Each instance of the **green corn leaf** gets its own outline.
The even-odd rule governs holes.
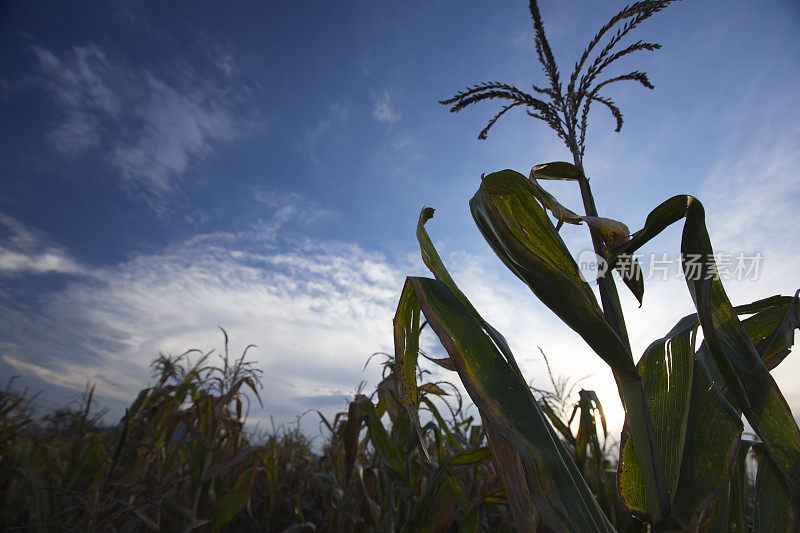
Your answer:
[[[359,464],[356,468],[358,487],[359,485],[361,499],[367,511],[369,511],[369,516],[372,524],[378,525],[380,524],[381,510],[380,505],[371,498],[364,480],[364,470]]]
[[[224,462],[221,461],[217,464],[206,471],[203,476],[201,482],[204,483],[224,474],[231,471],[236,466],[244,462],[253,460],[260,451],[258,447],[250,447],[239,450]]]
[[[577,265],[536,198],[534,185],[524,176],[510,169],[484,176],[479,190],[469,203],[474,220],[486,240],[505,265],[528,285],[537,297],[574,330],[618,373],[634,371],[634,363],[629,350],[605,319],[590,286],[581,279]]]
[[[747,532],[747,516],[748,496],[750,484],[747,473],[747,457],[753,442],[743,438],[739,443],[732,476],[727,493],[720,501],[718,509],[710,518],[705,530],[711,533]]]
[[[458,440],[451,430],[449,425],[442,416],[435,404],[431,400],[426,397],[422,397],[421,401],[428,409],[434,417],[438,424],[438,428],[441,428],[444,432],[448,440],[455,449],[461,451],[464,447],[462,443]]]
[[[399,399],[396,392],[398,385],[396,375],[393,371],[389,376],[382,380],[376,388],[379,400],[376,410],[379,412],[384,412],[388,413],[390,420],[393,425],[397,424],[401,416],[401,410],[404,409],[403,404]]]
[[[419,352],[420,316],[419,308],[412,290],[406,287],[403,291],[393,322],[395,353],[395,372],[399,395],[420,438],[420,443],[427,456],[427,451],[422,444],[420,423],[418,414],[419,406],[419,392],[416,381],[416,364]]]
[[[608,248],[612,248],[621,244],[629,240],[630,236],[629,228],[624,223],[608,218],[587,216],[582,217],[589,227],[596,230],[603,242]]]
[[[425,228],[426,222],[432,218],[435,210],[429,207],[424,207],[420,214],[416,233],[424,263],[429,269],[437,280],[444,282],[461,302],[481,323],[487,334],[489,335],[519,376],[522,374],[504,337],[487,322],[483,320],[466,297],[460,290],[455,283],[446,268],[431,240]],[[452,360],[448,366],[440,365],[452,370]]]
[[[439,486],[439,480],[444,476],[448,476],[445,485],[457,483],[449,472],[448,468],[453,465],[464,464],[471,464],[478,461],[472,459],[483,460],[488,454],[488,450],[484,453],[485,448],[474,450],[468,450],[458,453],[436,467],[433,475],[429,480],[422,494],[413,507],[410,518],[403,528],[401,533],[408,533],[423,530],[426,517],[430,514],[430,510],[434,497]],[[455,492],[452,486],[450,488],[451,492]]]
[[[467,465],[476,463],[482,461],[491,455],[491,450],[487,446],[463,452],[459,454],[450,460],[449,464],[453,466],[458,465]]]
[[[484,503],[502,505],[508,505],[509,501],[504,487],[500,487],[487,494],[482,500]]]
[[[534,166],[531,171],[531,175],[538,179],[553,180],[577,180],[581,178],[582,174],[576,166],[570,163],[564,162],[552,162]]]
[[[673,520],[687,530],[698,530],[707,522],[720,498],[727,495],[731,470],[743,427],[738,413],[732,408],[714,385],[699,361],[695,359],[695,338],[698,325],[697,315],[691,315],[681,320],[665,337],[652,343],[636,366],[642,377],[650,408],[650,413]],[[634,444],[626,427],[623,431],[621,446],[621,459],[618,466],[618,488],[624,505],[636,515],[649,518],[646,494],[643,489]]]
[[[555,530],[610,531],[610,526],[565,448],[547,422],[524,380],[511,365],[484,327],[483,320],[476,317],[474,308],[465,306],[445,282],[423,278],[408,278],[406,286],[411,286],[423,313],[455,364],[462,382],[481,413],[495,459],[500,467],[519,530],[532,530],[535,523],[534,508],[546,525]]]
[[[596,411],[600,418],[600,424],[603,430],[604,439],[608,436],[607,422],[602,405],[595,391],[591,390],[586,390],[581,391],[586,395]]]
[[[569,444],[574,445],[576,444],[576,440],[571,431],[568,424],[564,423],[555,413],[551,407],[545,401],[541,407],[542,411],[548,418],[553,426]]]
[[[461,524],[459,526],[458,533],[476,533],[479,531],[480,521],[480,507],[476,505],[469,510]]]
[[[800,531],[800,511],[797,499],[792,497],[791,493],[783,480],[783,476],[766,450],[764,445],[760,443],[753,445],[759,463],[755,486],[753,522],[753,533],[782,532],[795,532]]]
[[[583,221],[583,217],[577,214],[560,204],[555,197],[538,184],[533,169],[528,179],[534,185],[534,193],[538,199],[546,209],[550,210],[553,215],[558,221],[556,228],[557,232],[565,222],[576,225],[580,225]]]
[[[612,248],[626,242],[630,237],[628,227],[621,222],[607,218],[586,216],[582,219],[599,235],[604,245],[608,248]],[[644,280],[638,259],[632,255],[619,258],[615,265],[616,269],[622,280],[631,291],[641,306],[644,292]]]
[[[457,482],[450,476],[442,485],[437,500],[434,505],[428,507],[428,513],[433,510],[433,517],[422,527],[415,530],[421,533],[436,533],[448,530],[455,518],[456,502],[455,502],[457,491],[459,490]]]
[[[349,479],[353,470],[358,451],[359,441],[359,435],[361,430],[362,420],[362,414],[359,404],[354,401],[349,403],[348,414],[343,436],[343,442],[345,453],[344,465],[346,478]]]
[[[481,440],[483,436],[481,429],[481,426],[477,425],[473,425],[470,427],[468,441],[472,446],[476,446]],[[471,416],[469,420],[471,422],[472,418]]]
[[[748,495],[750,484],[747,472],[747,460],[748,454],[753,444],[753,441],[742,439],[740,442],[735,464],[733,477],[730,484],[728,497],[729,507],[729,519],[726,524],[730,528],[735,528],[735,531],[746,531],[747,522],[746,522],[748,499]]]
[[[345,466],[346,475],[349,479],[354,467],[359,447],[359,436],[362,424],[366,423],[369,433],[369,439],[378,454],[388,466],[401,475],[405,475],[405,464],[399,451],[392,442],[378,416],[374,406],[368,397],[360,394],[349,404],[348,417],[344,432]]]
[[[484,237],[501,260],[566,324],[579,334],[610,367],[615,374],[623,402],[631,414],[632,435],[641,445],[637,451],[647,467],[644,471],[645,485],[652,498],[657,518],[665,514],[667,505],[657,464],[652,456],[655,451],[650,444],[646,407],[641,384],[627,342],[622,340],[606,319],[589,285],[581,278],[577,265],[536,197],[534,185],[518,172],[505,170],[484,177],[480,188],[470,202],[473,218]]]
[[[553,165],[567,165],[578,172],[575,167],[566,163],[534,166],[528,179],[533,185],[533,194],[541,203],[543,207],[551,211],[558,222],[554,230],[559,231],[564,223],[578,225],[584,222],[597,233],[609,248],[620,244],[629,239],[629,231],[626,225],[618,221],[606,218],[579,215],[561,205],[552,195],[537,183],[537,175],[542,178],[542,167],[547,168]],[[624,264],[618,267],[618,271],[623,281],[641,304],[644,291],[644,280],[638,260],[634,257],[629,257]],[[557,174],[551,170],[551,174]]]
[[[399,474],[406,475],[405,463],[399,451],[390,438],[375,411],[375,408],[369,398],[363,395],[357,395],[351,404],[356,404],[356,413],[366,422],[369,432],[370,440],[375,450],[389,467]]]
[[[450,395],[435,383],[425,383],[418,387],[419,392],[441,396],[448,396]]]
[[[769,369],[775,368],[789,353],[794,341],[794,329],[800,329],[800,292],[799,290],[789,304],[788,303],[777,327],[772,331],[768,337],[764,337],[760,342],[754,342],[765,365]],[[750,335],[752,339],[754,335]]]
[[[579,427],[575,439],[575,458],[578,468],[588,473],[586,469],[590,466],[591,478],[595,482],[599,482],[602,472],[603,453],[600,444],[597,430],[599,417],[605,438],[607,434],[606,420],[598,398],[594,391],[580,390],[579,395],[579,402],[577,408],[580,412]]]
[[[151,391],[151,388],[145,388],[138,393],[136,398],[133,403],[129,409],[129,416],[136,417],[138,413],[142,407],[145,403],[147,398]]]
[[[680,195],[665,201],[648,215],[644,228],[632,236],[631,240],[612,250],[612,257],[632,253],[673,223],[685,218],[681,247],[683,266],[688,287],[698,314],[705,338],[704,343],[736,409],[744,413],[753,428],[762,441],[775,466],[796,496],[800,494],[800,431],[783,396],[731,304],[718,277],[711,244],[705,224],[704,208],[698,200],[690,196]],[[779,345],[787,343],[786,335],[777,335],[774,342]],[[781,331],[789,331],[786,325]]]
[[[247,500],[250,494],[250,488],[254,471],[244,471],[237,479],[231,491],[226,494],[222,499],[214,515],[212,522],[212,527],[216,529],[231,522]]]

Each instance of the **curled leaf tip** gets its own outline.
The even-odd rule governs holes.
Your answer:
[[[573,164],[561,161],[557,161],[533,166],[530,173],[537,178],[548,180],[579,180],[582,176],[582,172]]]
[[[612,249],[630,239],[630,232],[627,226],[623,223],[609,218],[585,216],[581,218],[592,228],[598,230],[604,243],[607,247]]]
[[[434,216],[435,209],[426,204],[423,208],[420,215],[420,221],[423,225],[430,219]]]

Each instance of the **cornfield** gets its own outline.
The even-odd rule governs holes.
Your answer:
[[[433,277],[407,277],[394,319],[394,354],[383,361],[382,380],[370,394],[359,393],[332,419],[317,412],[325,438],[319,451],[295,426],[255,435],[245,429],[251,402],[259,402],[261,372],[243,355],[231,358],[227,336],[220,356],[193,350],[177,356],[159,356],[152,365],[154,383],[140,392],[116,427],[103,427],[89,387],[80,403],[39,419],[32,412],[33,397],[8,387],[0,395],[0,527],[4,530],[140,530],[377,531],[799,531],[800,429],[770,372],[790,353],[800,321],[800,296],[774,296],[734,307],[719,278],[702,204],[693,196],[677,195],[654,207],[637,232],[615,219],[599,217],[583,162],[590,107],[602,103],[623,127],[622,111],[600,91],[614,82],[633,81],[653,89],[647,75],[639,71],[604,78],[606,69],[624,56],[660,48],[652,42],[619,43],[641,23],[671,5],[673,0],[644,0],[625,7],[595,34],[563,84],[536,1],[530,1],[537,53],[548,83],[528,93],[506,83],[488,82],[470,87],[441,102],[454,113],[487,99],[507,102],[478,135],[483,140],[502,115],[516,107],[547,124],[564,142],[573,159],[534,165],[526,175],[509,169],[484,175],[469,207],[477,227],[495,254],[560,320],[577,332],[613,372],[626,417],[613,457],[602,407],[595,392],[580,389],[575,400],[564,383],[551,377],[555,392],[545,393],[529,386],[503,335],[485,321],[451,277],[427,230],[435,210],[424,207],[415,229],[422,257]],[[681,251],[688,296],[696,308],[638,356],[632,351],[612,269],[641,303],[646,288],[634,253],[674,223],[683,222]],[[596,281],[599,300],[559,234],[564,224],[588,226],[594,252],[610,269]],[[420,367],[420,333],[427,327],[437,336],[448,356],[431,360],[460,381],[479,414],[470,417],[456,385],[432,381]],[[561,180],[576,184],[583,200],[583,216],[565,207],[539,182]],[[748,477],[748,460],[758,464],[755,478]],[[755,433],[745,438],[743,416]]]
[[[138,394],[117,427],[102,427],[103,412],[95,410],[90,387],[79,402],[37,420],[31,408],[35,398],[8,387],[0,395],[0,528],[7,530],[44,531],[61,530],[141,531],[145,530],[364,531],[446,531],[458,524],[463,531],[511,531],[514,527],[507,497],[480,424],[466,413],[457,389],[444,382],[423,382],[426,372],[417,368],[419,410],[412,415],[428,419],[421,442],[396,391],[395,364],[391,358],[383,362],[384,377],[370,396],[359,394],[331,420],[317,412],[326,438],[318,451],[298,427],[278,428],[266,434],[249,434],[245,428],[249,401],[258,401],[259,373],[243,355],[230,360],[226,344],[222,357],[193,350],[177,356],[159,356],[152,364],[154,384]],[[581,391],[579,432],[573,438],[565,421],[560,424],[588,478],[596,486],[612,494],[614,482],[604,438],[600,438],[596,395],[589,391]],[[567,394],[540,399],[554,420],[569,407]]]

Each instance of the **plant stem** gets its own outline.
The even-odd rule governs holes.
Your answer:
[[[630,351],[630,343],[618,294],[614,280],[610,272],[598,279],[602,306],[607,320],[620,338]],[[579,182],[581,195],[584,205],[586,216],[597,217],[598,215],[588,178],[586,178],[580,155],[573,151],[574,161],[582,176]],[[606,257],[605,248],[598,230],[590,228],[591,235],[595,254],[604,259]]]
[[[615,375],[633,439],[634,447],[645,487],[650,512],[654,524],[669,516],[669,504],[660,461],[658,455],[653,427],[648,404],[642,381],[637,372]],[[607,272],[605,276],[600,277],[598,282],[602,306],[606,319],[631,353],[632,351],[616,286],[611,272]],[[579,170],[581,175],[579,183],[586,216],[598,217],[597,210],[588,179],[585,174],[581,157],[574,140],[573,131],[573,147],[572,152],[575,165]],[[594,250],[601,259],[606,257],[605,246],[598,231],[590,229]]]

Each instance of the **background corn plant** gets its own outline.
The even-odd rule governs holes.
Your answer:
[[[0,527],[4,530],[112,530],[396,531],[512,531],[515,526],[502,476],[491,454],[481,420],[467,414],[458,389],[447,383],[429,381],[427,372],[415,367],[416,411],[409,411],[400,397],[399,368],[390,356],[383,363],[383,379],[369,395],[360,393],[331,419],[319,414],[324,441],[317,447],[296,426],[249,434],[245,429],[248,397],[256,401],[260,376],[243,355],[235,359],[194,350],[177,356],[160,356],[153,362],[154,384],[140,392],[116,427],[102,427],[102,411],[94,410],[91,387],[81,400],[39,420],[34,415],[31,396],[8,387],[0,395]],[[603,411],[592,391],[580,391],[580,401],[574,406],[565,380],[557,380],[553,392],[535,391],[543,410],[563,435],[566,449],[591,486],[599,490],[599,502],[619,530],[642,531],[622,509],[616,500],[614,473],[605,438]],[[573,416],[580,420],[575,436],[569,427]]]
[[[508,169],[485,176],[469,205],[477,226],[494,252],[559,318],[577,332],[612,369],[626,414],[617,473],[619,499],[628,511],[657,530],[797,530],[800,487],[800,430],[770,372],[790,351],[799,322],[798,297],[778,296],[733,308],[720,282],[701,202],[690,196],[678,195],[657,206],[633,235],[621,221],[599,217],[583,165],[588,115],[594,102],[608,108],[622,127],[622,112],[600,90],[619,81],[635,81],[653,89],[646,75],[639,71],[603,78],[605,70],[621,57],[660,46],[641,41],[622,47],[622,39],[639,24],[671,4],[671,0],[643,1],[627,6],[598,31],[576,63],[565,90],[535,0],[530,1],[530,11],[534,22],[536,51],[548,82],[530,94],[508,84],[491,82],[475,85],[442,102],[454,113],[482,100],[501,99],[507,102],[478,135],[482,139],[501,116],[517,106],[548,125],[565,143],[574,161],[535,165],[528,176]],[[416,231],[423,259],[435,278],[407,278],[395,321],[395,343],[400,395],[411,414],[419,403],[413,372],[418,346],[420,316],[424,316],[450,356],[439,363],[455,370],[477,407],[519,531],[534,530],[539,523],[552,530],[597,531],[614,529],[597,499],[604,489],[587,483],[582,473],[588,453],[583,435],[580,444],[536,403],[503,336],[482,318],[447,272],[424,227],[434,210],[423,208]],[[698,313],[686,317],[635,361],[611,270],[598,280],[600,303],[558,233],[564,223],[588,225],[595,252],[613,268],[641,303],[644,290],[643,278],[633,253],[670,225],[685,218],[681,250],[686,286]],[[583,217],[564,207],[539,184],[539,180],[569,180],[579,185],[585,210]],[[744,460],[751,445],[758,458],[752,524],[746,521]],[[744,415],[760,441],[757,445],[742,438]],[[574,461],[562,440],[576,441]],[[595,400],[586,392],[580,400],[587,406]]]
[[[384,379],[369,396],[358,393],[347,409],[330,420],[319,414],[325,439],[318,449],[297,427],[252,434],[245,430],[249,400],[257,401],[261,375],[243,355],[229,358],[226,336],[222,357],[193,350],[177,356],[159,356],[152,364],[154,384],[140,392],[116,427],[102,427],[103,411],[94,410],[91,387],[79,402],[38,420],[34,415],[33,397],[9,387],[0,393],[0,530],[101,530],[124,531],[160,530],[355,531],[417,530],[444,531],[458,523],[466,530],[513,530],[507,500],[479,424],[465,413],[457,391],[445,383],[424,382],[425,372],[419,371],[418,400],[426,423],[422,430],[424,449],[396,392],[393,361],[384,361]]]

